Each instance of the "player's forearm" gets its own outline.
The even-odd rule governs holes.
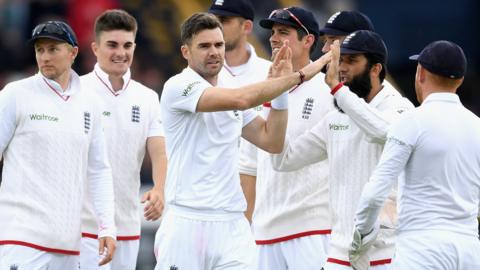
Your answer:
[[[356,226],[362,234],[366,234],[372,230],[384,203],[390,193],[400,174],[403,170],[410,156],[412,148],[405,144],[400,143],[391,138],[387,143],[381,158],[369,182],[364,186],[361,198],[356,213]]]
[[[252,218],[255,204],[256,194],[256,176],[247,175],[243,174],[240,174],[240,181],[243,192],[246,199],[247,205],[247,209],[245,213],[245,215],[249,222],[252,223]]]
[[[149,137],[147,140],[147,150],[149,154],[151,160],[152,172],[152,176],[154,184],[154,188],[163,193],[164,192],[164,188],[167,170],[167,160],[165,148],[165,142],[163,136],[157,136],[153,137]]]
[[[101,122],[95,122],[88,155],[88,164],[87,177],[90,196],[92,200],[99,228],[99,237],[109,236],[115,239],[116,237],[116,230],[114,218],[115,213],[114,194],[111,168],[108,159],[105,141],[102,129]],[[100,115],[96,113],[96,119],[100,119]]]
[[[297,72],[278,78],[269,79],[269,80],[242,87],[238,89],[238,94],[240,95],[240,99],[245,101],[243,110],[246,109],[255,107],[264,103],[270,101],[279,96],[286,91],[290,89],[294,86],[300,83],[300,74]]]
[[[288,110],[278,110],[272,109],[269,114],[269,115],[262,128],[259,135],[260,139],[257,146],[270,153],[279,153],[282,151],[284,143],[288,119]]]
[[[381,112],[371,106],[352,92],[350,90],[347,86],[344,86],[335,93],[335,98],[339,107],[370,137],[378,140],[384,143],[388,132],[388,128],[390,124],[390,119],[386,118]]]
[[[305,166],[327,159],[326,144],[315,132],[315,128],[307,131],[298,138],[286,138],[283,152],[277,155],[272,155],[271,158],[272,164],[274,169],[280,171],[294,171],[304,167]]]

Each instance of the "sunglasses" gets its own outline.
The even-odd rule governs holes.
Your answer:
[[[70,31],[65,28],[65,26],[57,22],[47,22],[45,23],[39,24],[32,32],[32,38],[33,38],[43,33],[51,34],[55,34],[64,37],[66,37],[66,39],[72,46],[76,46],[76,43],[70,33]]]
[[[308,34],[306,35],[310,35],[310,34],[308,30],[304,25],[292,12],[287,9],[289,8],[282,8],[284,9],[279,9],[272,11],[268,18],[268,19],[277,18],[285,20],[289,20],[292,19]]]

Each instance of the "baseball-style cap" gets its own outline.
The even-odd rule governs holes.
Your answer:
[[[78,46],[78,44],[75,33],[72,29],[67,23],[60,21],[47,21],[47,22],[39,24],[33,29],[31,37],[30,42],[33,42],[38,39],[43,38],[47,38],[65,42],[73,46]]]
[[[292,27],[304,29],[308,34],[312,34],[317,37],[319,36],[319,26],[312,12],[299,7],[287,7],[289,8],[278,9],[273,11],[267,19],[263,19],[259,22],[260,26],[264,28],[271,29],[274,24],[275,23],[292,26]]]
[[[355,31],[361,30],[365,30],[374,31],[374,27],[370,19],[364,14],[360,12],[356,11],[341,11],[333,14],[327,21],[324,28],[320,29],[320,35],[345,36]]]
[[[386,46],[380,35],[374,32],[366,30],[358,30],[348,35],[342,43],[340,47],[340,54],[362,54],[367,53],[374,54],[380,57],[380,60],[382,60],[382,63],[386,63],[388,54]]]
[[[424,68],[433,73],[447,78],[456,79],[464,77],[467,67],[467,62],[466,57],[461,47],[452,42],[444,40],[435,41],[427,45],[419,54],[409,57],[410,60],[417,60]]]
[[[242,17],[249,20],[254,20],[254,9],[252,4],[250,0],[213,0],[212,4],[207,12],[217,15],[224,16],[233,16]]]

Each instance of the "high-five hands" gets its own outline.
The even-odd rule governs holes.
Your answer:
[[[331,46],[330,47],[331,58],[325,78],[325,82],[330,88],[334,88],[336,86],[340,83],[339,74],[340,49],[340,44],[339,40],[335,40]]]
[[[288,40],[286,40],[281,48],[277,48],[273,50],[272,54],[273,62],[270,68],[268,78],[274,78],[284,76],[293,73],[292,58],[292,53],[291,49],[288,45]]]

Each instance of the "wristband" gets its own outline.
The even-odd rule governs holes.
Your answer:
[[[300,83],[296,85],[300,85],[304,82],[305,78],[305,75],[303,71],[299,70],[297,72],[299,73]]]
[[[287,110],[288,108],[288,91],[284,92],[282,94],[271,101],[271,107],[276,110]]]
[[[330,95],[333,95],[344,85],[343,82],[341,82],[333,88],[332,89],[330,93],[332,94]]]

